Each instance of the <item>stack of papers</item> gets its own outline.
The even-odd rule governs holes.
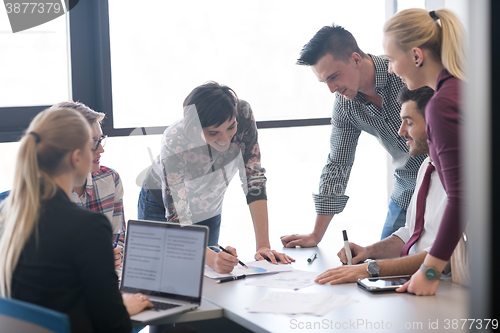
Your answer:
[[[281,274],[272,275],[257,279],[247,281],[246,285],[249,285],[274,288],[291,289],[296,290],[307,287],[314,284],[314,280],[320,273],[316,272],[312,272],[297,270],[293,270],[293,271],[281,273]]]
[[[248,269],[240,265],[235,266],[232,272],[225,274],[218,273],[210,267],[205,266],[205,270],[204,275],[209,278],[215,279],[219,279],[223,277],[237,276],[244,275],[248,276],[253,275],[269,274],[274,273],[292,271],[293,269],[290,264],[285,265],[280,263],[276,265],[270,263],[265,260],[249,262],[246,263]]]
[[[306,314],[310,315],[323,316],[335,308],[357,302],[356,300],[350,299],[348,295],[336,295],[328,293],[311,293],[289,292],[270,292],[261,300],[252,306],[248,308],[249,312],[283,314]]]

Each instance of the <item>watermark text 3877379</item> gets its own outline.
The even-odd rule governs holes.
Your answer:
[[[79,0],[43,0],[39,1],[27,0],[4,0],[5,9],[9,19],[11,27],[13,33],[26,30],[43,24],[63,15],[76,6]]]

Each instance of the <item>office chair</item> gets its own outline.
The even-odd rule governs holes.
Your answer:
[[[2,332],[17,333],[70,333],[70,328],[69,317],[65,314],[49,309],[33,304],[13,299],[0,298],[0,327]]]

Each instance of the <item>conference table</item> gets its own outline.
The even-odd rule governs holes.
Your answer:
[[[248,280],[262,278],[254,275],[245,279],[219,284],[214,280],[205,277],[203,284],[203,304],[198,310],[164,319],[151,324],[175,322],[182,323],[219,318],[225,318],[253,332],[294,332],[298,331],[323,332],[337,331],[350,332],[376,331],[381,332],[401,331],[408,332],[446,331],[455,332],[467,331],[470,323],[465,321],[468,317],[468,289],[447,281],[441,281],[435,296],[424,297],[406,293],[370,293],[358,287],[356,283],[337,285],[313,285],[294,292],[301,293],[329,293],[339,295],[347,295],[358,302],[336,308],[324,316],[300,315],[296,316],[266,313],[250,313],[246,308],[256,303],[272,291],[291,291],[283,289],[246,285]],[[338,250],[321,246],[313,248],[296,248],[279,250],[295,258],[296,262],[292,264],[295,270],[314,271],[320,273],[341,264],[336,254]],[[319,256],[311,264],[306,261],[314,251]]]

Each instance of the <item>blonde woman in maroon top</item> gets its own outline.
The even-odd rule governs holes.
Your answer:
[[[398,291],[407,291],[420,295],[434,295],[437,289],[440,274],[450,259],[464,229],[460,214],[461,204],[461,190],[459,152],[459,139],[462,123],[460,111],[460,87],[465,78],[464,70],[466,66],[463,45],[464,35],[461,23],[451,11],[445,9],[428,12],[422,9],[409,9],[400,12],[387,21],[384,27],[384,51],[390,62],[389,71],[398,74],[411,90],[427,85],[436,91],[427,105],[425,112],[427,123],[426,129],[430,154],[448,197],[448,201],[436,239],[422,266],[405,286]]]

